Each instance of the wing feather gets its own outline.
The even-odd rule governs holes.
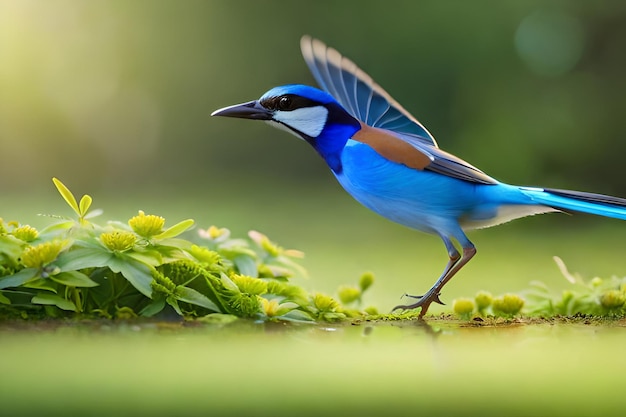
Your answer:
[[[400,113],[407,121],[398,132],[416,135],[426,142],[436,146],[436,141],[423,125],[394,99],[368,75],[349,59],[343,56],[336,50],[327,46],[322,42],[305,35],[301,40],[301,49],[304,58],[318,84],[335,98],[351,115],[373,127],[379,127],[387,121],[387,117],[396,118],[396,112],[389,113],[388,109],[393,109]],[[357,80],[355,90],[352,86],[353,78]]]
[[[358,67],[354,62],[343,56],[336,50],[327,46],[323,42],[305,35],[301,40],[301,48],[303,56],[314,77],[322,89],[332,95],[351,115],[370,127],[383,129],[393,132],[398,140],[406,142],[423,155],[416,154],[415,160],[407,161],[407,149],[400,146],[383,145],[387,156],[392,159],[417,169],[424,169],[462,180],[480,184],[495,184],[499,182],[477,168],[457,157],[438,148],[437,142],[424,126],[395,100],[367,74]]]
[[[498,184],[499,182],[482,171],[465,161],[439,148],[426,144],[419,138],[412,135],[404,134],[397,134],[400,139],[410,144],[431,159],[431,163],[424,169],[432,171],[451,177],[479,184]]]

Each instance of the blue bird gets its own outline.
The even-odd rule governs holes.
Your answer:
[[[443,286],[476,255],[476,248],[464,233],[468,230],[493,226],[521,217],[550,212],[581,212],[626,220],[626,199],[584,192],[510,185],[496,180],[463,160],[442,150],[427,129],[354,63],[320,41],[304,35],[301,40],[301,51],[315,79],[324,91],[306,85],[286,85],[273,88],[256,100],[219,109],[211,115],[261,120],[291,133],[309,143],[325,161],[343,188],[359,202],[385,218],[414,229],[439,236],[443,240],[449,259],[441,276],[423,296],[411,296],[416,302],[397,306],[392,310],[421,308],[420,319],[433,302],[443,304],[439,298]]]

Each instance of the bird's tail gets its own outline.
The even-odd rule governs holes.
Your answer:
[[[539,204],[549,206],[562,211],[566,211],[581,212],[624,220],[626,220],[626,199],[598,194],[575,191],[556,189],[548,189],[520,187],[521,191],[528,196],[535,202]]]

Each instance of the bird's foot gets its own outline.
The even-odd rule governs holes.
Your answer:
[[[433,302],[437,303],[441,305],[446,305],[439,299],[440,293],[439,293],[432,295],[414,295],[406,293],[402,295],[404,296],[402,297],[407,297],[415,299],[422,299],[426,297],[430,297],[431,298],[431,302]],[[395,308],[394,309],[394,310],[399,308],[399,306]]]
[[[414,295],[406,293],[401,297],[407,297],[415,299],[419,299],[423,298],[423,295]]]
[[[398,310],[412,310],[420,307],[421,309],[419,316],[419,319],[423,317],[427,311],[430,305],[434,302],[443,305],[445,305],[439,298],[440,293],[433,292],[429,292],[422,296],[416,296],[407,294],[403,295],[411,298],[418,299],[418,301],[414,303],[406,305],[399,305],[393,308],[391,312]]]

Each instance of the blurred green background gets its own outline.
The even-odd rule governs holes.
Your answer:
[[[318,37],[353,59],[431,130],[442,146],[507,182],[581,188],[626,195],[626,183],[619,171],[626,148],[621,120],[626,108],[626,4],[616,1],[574,2],[502,1],[394,1],[389,3],[352,1],[217,1],[99,0],[3,1],[0,13],[0,136],[2,151],[0,186],[2,191],[39,187],[55,175],[92,192],[121,187],[132,190],[156,184],[221,189],[239,178],[273,193],[287,182],[301,186],[319,182],[331,189],[325,167],[300,142],[257,124],[208,119],[209,113],[216,108],[257,97],[272,86],[287,83],[314,83],[298,51],[300,35],[307,33]]]
[[[229,227],[238,235],[257,228],[284,245],[304,250],[309,255],[305,263],[318,287],[328,291],[341,282],[356,280],[358,273],[371,269],[381,281],[377,300],[385,307],[394,305],[401,293],[425,291],[442,269],[447,258],[440,242],[383,220],[356,204],[340,189],[321,160],[302,141],[258,123],[209,118],[216,108],[256,98],[272,86],[289,83],[314,83],[299,53],[299,37],[305,33],[319,38],[351,58],[429,128],[443,148],[462,157],[504,182],[577,189],[625,196],[623,115],[626,108],[626,3],[615,1],[389,1],[237,1],[81,0],[0,1],[0,216],[37,225],[47,222],[36,213],[67,213],[49,178],[57,176],[77,194],[90,193],[107,218],[129,218],[139,209],[165,216],[170,224],[191,216],[203,227],[213,224]],[[515,290],[534,278],[561,280],[550,256],[557,255],[586,276],[626,273],[619,221],[565,216],[545,216],[471,236],[481,253],[450,287],[451,295],[483,287],[494,291]]]

